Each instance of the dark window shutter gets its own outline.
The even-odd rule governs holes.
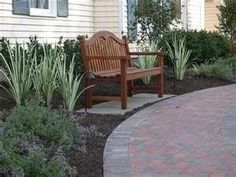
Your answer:
[[[12,3],[13,7],[13,14],[17,14],[28,15],[29,13],[29,0],[13,0],[13,5]]]
[[[137,3],[136,5],[136,0],[128,0],[128,37],[130,41],[135,41],[137,38],[137,26],[135,16],[135,11],[136,7]]]
[[[69,6],[68,8],[69,4],[68,6],[68,0],[57,0],[57,15],[60,17],[66,17],[70,14],[68,12]]]

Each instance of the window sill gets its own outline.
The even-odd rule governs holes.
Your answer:
[[[35,17],[43,17],[56,18],[57,16],[58,15],[48,14],[40,14],[30,13],[30,16]]]

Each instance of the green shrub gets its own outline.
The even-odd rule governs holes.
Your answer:
[[[233,77],[233,71],[231,66],[229,65],[222,65],[218,64],[218,66],[217,64],[213,70],[213,73],[214,77],[219,79],[222,80],[231,80]]]
[[[78,127],[73,122],[58,111],[54,111],[48,108],[39,106],[31,103],[24,106],[16,107],[11,116],[6,119],[6,122],[0,124],[0,174],[14,176],[12,174],[16,173],[20,176],[31,177],[57,177],[59,176],[64,177],[68,176],[70,168],[68,161],[64,155],[64,151],[71,149],[73,144],[80,138],[80,132]]]
[[[74,57],[75,67],[77,68],[77,72],[83,72],[84,70],[84,66],[83,61],[81,57],[80,50],[80,45],[78,40],[72,40],[68,39],[64,41],[63,45],[63,49],[66,56],[67,64],[67,68],[69,68],[69,64],[72,60],[74,55]]]
[[[161,46],[165,46],[165,41],[169,42],[170,43],[172,39],[172,35],[176,35],[178,40],[186,36],[186,46],[189,50],[193,50],[192,51],[189,62],[198,64],[205,63],[213,62],[217,60],[222,57],[224,57],[228,55],[230,51],[230,42],[224,37],[216,32],[198,31],[175,30],[170,32],[165,33],[161,42]]]
[[[1,52],[4,57],[5,57],[6,61],[9,61],[10,59],[9,51],[8,50],[8,46],[10,43],[6,38],[2,37],[0,40],[0,54]],[[4,63],[1,59],[0,61],[0,67],[1,69],[4,65]]]
[[[147,0],[143,1],[139,0],[135,12],[135,22],[137,26],[137,23],[139,27],[138,38],[138,42],[148,39],[147,40],[151,41],[158,42],[163,34],[170,30],[170,25],[173,24],[176,17],[176,12],[178,11],[176,7],[172,1],[149,0]]]
[[[236,72],[236,56],[232,56],[234,57],[227,58],[225,61],[226,63],[232,66],[234,72]]]
[[[213,77],[222,80],[231,80],[233,77],[233,70],[232,66],[228,64],[223,61],[219,61],[212,64],[202,64],[198,66],[195,65],[194,68],[194,74],[195,72],[196,76],[203,77]]]
[[[201,77],[213,77],[213,71],[212,73],[214,66],[215,65],[205,64],[201,64],[199,65],[194,65],[194,69],[193,67],[194,73],[195,75]]]

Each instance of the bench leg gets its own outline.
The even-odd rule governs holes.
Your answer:
[[[131,97],[133,96],[133,80],[129,81],[128,82],[128,96]]]
[[[158,88],[158,95],[159,97],[163,97],[163,71],[162,73],[158,75],[158,82],[157,80]]]
[[[124,79],[121,79],[121,109],[127,109],[127,83],[126,79],[122,78]]]
[[[86,92],[86,108],[92,108],[92,96],[93,88],[91,87],[87,89]],[[88,87],[92,85],[92,81],[91,80],[87,80],[86,82],[86,86]]]

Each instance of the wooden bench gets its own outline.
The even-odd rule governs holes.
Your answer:
[[[93,85],[93,80],[95,79],[100,82],[101,81],[120,81],[120,97],[114,96],[93,96],[93,88],[89,88],[86,93],[86,104],[87,108],[91,108],[93,100],[121,100],[121,109],[127,109],[127,95],[132,97],[134,87],[133,80],[149,76],[158,76],[157,86],[155,87],[159,97],[163,97],[163,64],[164,54],[161,52],[130,52],[128,45],[127,37],[125,36],[121,39],[117,37],[112,33],[107,31],[101,31],[95,33],[90,39],[86,39],[85,36],[79,36],[82,57],[85,65],[86,71],[94,76],[94,79],[89,79],[87,76],[86,85],[89,86]],[[158,59],[158,63],[156,67],[149,69],[141,69],[132,66],[131,55],[137,56],[140,55],[156,55]]]

